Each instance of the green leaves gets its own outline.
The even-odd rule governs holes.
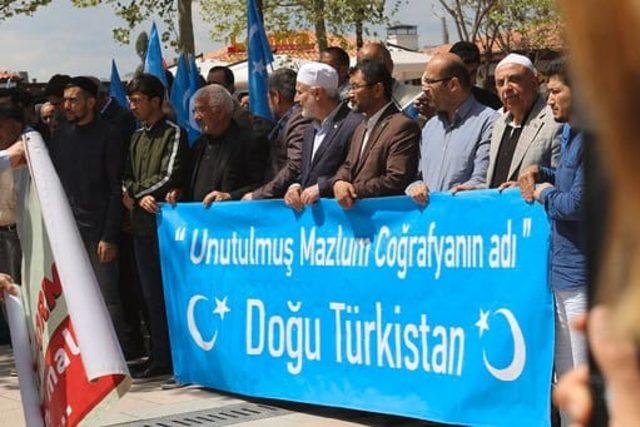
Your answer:
[[[385,0],[325,0],[321,3],[316,0],[263,0],[262,4],[265,27],[269,33],[284,33],[292,31],[313,30],[317,36],[324,31],[325,38],[327,31],[339,36],[354,32],[357,21],[368,25],[388,24],[389,20],[407,0],[389,0],[388,6]],[[216,41],[226,41],[234,39],[242,43],[246,36],[246,9],[245,0],[201,0],[203,18],[212,25],[210,34],[212,39]]]
[[[5,20],[14,16],[22,14],[27,15],[31,15],[40,7],[49,4],[52,0],[0,0],[0,21]]]
[[[529,52],[543,48],[548,47],[549,43],[557,40],[561,30],[561,22],[553,0],[439,0],[441,7],[453,20],[461,40],[480,42],[486,50],[491,50],[494,45],[505,51],[519,50]]]

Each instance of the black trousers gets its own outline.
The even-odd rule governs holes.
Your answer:
[[[0,272],[8,274],[13,278],[15,283],[21,284],[21,269],[22,253],[20,243],[15,226],[11,227],[0,227]],[[10,335],[5,313],[4,308],[2,304],[2,316],[0,316],[0,344],[10,344]]]
[[[134,250],[143,297],[149,318],[150,346],[150,357],[154,366],[172,368],[167,319],[165,305],[161,273],[158,242],[156,235],[145,236],[141,235],[134,235]]]
[[[97,280],[99,288],[112,321],[112,322],[121,347],[126,340],[124,317],[121,300],[118,288],[118,262],[117,258],[108,263],[101,263],[98,257],[98,241],[90,236],[85,235],[81,232],[82,239]]]
[[[131,233],[123,231],[120,236],[119,253],[119,276],[118,285],[124,317],[124,341],[122,344],[125,358],[129,360],[146,355],[143,333],[142,332],[142,319],[148,326],[149,322],[143,302],[142,291],[138,275],[137,266],[135,260],[133,237]]]

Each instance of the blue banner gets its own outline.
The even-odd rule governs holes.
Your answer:
[[[298,214],[280,201],[224,202],[206,209],[200,204],[164,205],[157,220],[175,377],[179,382],[194,383],[242,394],[408,416],[441,422],[480,425],[549,425],[554,312],[547,277],[549,224],[541,206],[525,203],[516,191],[477,191],[457,194],[433,194],[427,208],[417,207],[408,197],[360,200],[347,212],[331,200],[324,200]]]

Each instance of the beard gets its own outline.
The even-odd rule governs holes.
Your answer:
[[[358,113],[363,113],[363,111],[360,104],[355,102],[351,99],[349,99],[348,102],[348,104],[351,110]]]
[[[66,114],[65,112],[65,117],[67,122],[71,123],[75,123],[79,121],[81,119],[78,116],[72,113],[73,114]]]

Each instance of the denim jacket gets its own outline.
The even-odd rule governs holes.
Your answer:
[[[552,224],[551,244],[550,275],[549,279],[550,285],[554,290],[566,290],[586,286],[586,234],[584,214],[585,192],[584,160],[583,149],[583,135],[565,124],[562,132],[561,153],[557,169],[541,168],[541,174],[542,182],[553,183],[554,187],[543,190],[540,198]]]

